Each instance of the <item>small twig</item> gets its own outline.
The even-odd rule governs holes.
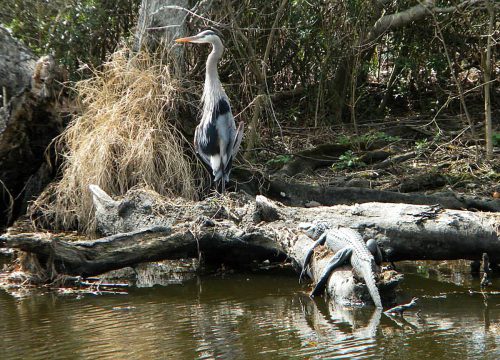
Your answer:
[[[7,221],[5,222],[9,223],[12,219],[12,217],[14,206],[14,202],[15,200],[5,183],[0,179],[0,189],[4,189],[3,190],[4,197],[6,194],[8,198],[8,203],[7,208],[4,212]]]
[[[150,16],[152,16],[161,11],[170,9],[175,10],[181,10],[192,16],[200,19],[212,24],[216,26],[224,27],[228,26],[220,22],[214,21],[208,18],[204,17],[189,9],[176,5],[167,5],[165,6],[161,7],[155,12]]]

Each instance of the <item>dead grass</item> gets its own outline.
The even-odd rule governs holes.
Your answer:
[[[146,187],[166,196],[178,195],[190,199],[195,199],[197,194],[197,178],[201,176],[193,166],[186,148],[191,148],[181,134],[176,130],[175,125],[181,90],[177,82],[172,76],[168,66],[149,54],[142,52],[131,59],[127,58],[127,48],[113,54],[109,62],[99,71],[94,70],[94,76],[87,80],[78,82],[75,87],[82,107],[81,115],[77,116],[57,140],[56,147],[62,149],[61,155],[63,159],[62,178],[48,188],[31,207],[31,214],[37,214],[39,224],[62,230],[76,229],[90,234],[94,229],[94,215],[91,195],[88,189],[89,184],[97,184],[110,195],[121,195],[133,187]]]

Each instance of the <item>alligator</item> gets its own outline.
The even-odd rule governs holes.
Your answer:
[[[382,261],[382,255],[374,239],[370,239],[366,244],[360,234],[349,228],[339,227],[335,229],[330,229],[328,225],[321,222],[313,224],[309,223],[299,225],[301,229],[306,230],[306,234],[317,241],[314,244],[308,251],[305,258],[299,281],[306,272],[315,248],[320,245],[325,245],[335,253],[329,263],[324,270],[310,296],[313,297],[322,294],[326,286],[331,274],[336,268],[350,263],[354,271],[363,278],[373,301],[376,307],[382,308],[382,304],[379,292],[375,282],[375,278],[377,267]]]

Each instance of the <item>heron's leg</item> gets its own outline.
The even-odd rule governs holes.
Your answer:
[[[347,247],[338,251],[332,258],[329,263],[325,268],[319,279],[319,280],[310,295],[312,297],[322,294],[324,290],[332,272],[337,268],[349,262],[352,254],[352,248]]]
[[[216,191],[219,196],[222,196],[224,193],[224,181],[221,177],[221,179],[217,180],[216,185]]]
[[[221,185],[221,195],[224,195],[225,191],[225,172],[222,164],[221,167],[222,175],[220,179]]]
[[[369,239],[366,243],[367,247],[374,257],[375,261],[376,264],[380,266],[383,261],[383,258],[381,250],[377,243],[375,239]]]
[[[320,245],[324,245],[324,244],[326,240],[326,232],[324,232],[319,238],[311,247],[306,254],[303,265],[302,270],[299,277],[299,282],[300,284],[302,278],[304,275],[306,271],[312,256],[314,252],[314,249]]]

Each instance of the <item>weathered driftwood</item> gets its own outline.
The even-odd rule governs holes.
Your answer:
[[[313,241],[293,229],[289,231],[283,227],[282,218],[284,208],[260,196],[255,203],[248,197],[237,197],[233,199],[211,199],[203,202],[186,204],[183,200],[164,202],[154,193],[145,191],[134,191],[120,201],[115,201],[99,188],[92,186],[99,230],[108,234],[120,231],[128,231],[130,226],[147,225],[148,229],[116,234],[94,241],[65,241],[57,236],[37,233],[6,234],[0,238],[0,246],[15,248],[35,254],[39,263],[50,279],[58,274],[81,275],[87,276],[148,261],[200,256],[204,261],[240,265],[262,260],[283,261],[288,255],[298,266]],[[328,293],[341,303],[352,303],[368,299],[364,286],[355,280],[351,269],[346,267],[332,276],[327,288]],[[394,296],[394,289],[401,278],[393,277],[380,283],[381,290],[387,301],[391,302]],[[316,277],[327,263],[327,251],[313,261],[311,276]],[[268,221],[281,222],[281,227],[262,229]],[[262,222],[257,227],[256,222]]]
[[[267,221],[256,227],[272,239],[276,239],[269,232],[274,231],[281,234],[289,231],[296,232],[299,222],[328,221],[332,226],[339,225],[353,228],[360,232],[365,239],[374,238],[385,251],[388,260],[392,261],[425,259],[430,260],[481,259],[483,253],[487,252],[493,263],[500,259],[500,241],[498,235],[500,223],[500,213],[474,212],[444,209],[436,205],[427,206],[406,204],[369,203],[326,207],[304,208],[288,207],[272,202],[264,197],[258,195],[255,203],[249,198],[233,200],[232,208],[220,205],[212,199],[192,204],[164,205],[163,214],[153,215],[153,209],[159,206],[153,194],[140,191],[129,193],[123,200],[115,201],[97,187],[92,187],[96,209],[96,217],[100,231],[107,234],[130,231],[131,223],[134,230],[146,225],[170,226],[174,222],[192,221],[198,216],[209,218],[225,217],[245,231],[248,226],[255,230],[255,221]],[[288,253],[286,245],[284,249]]]
[[[142,223],[170,226],[181,218],[196,218],[192,213],[202,215],[197,219],[201,227],[197,231],[207,227],[211,229],[209,234],[200,238],[207,239],[208,243],[199,243],[199,249],[207,255],[206,249],[215,245],[219,239],[210,239],[219,232],[224,231],[223,237],[227,242],[231,236],[240,236],[231,246],[245,249],[241,257],[236,257],[228,247],[217,249],[213,257],[216,261],[229,262],[241,265],[250,261],[268,259],[273,261],[282,260],[285,254],[291,259],[298,269],[302,269],[306,253],[312,244],[312,240],[296,229],[301,219],[287,219],[289,209],[262,196],[257,196],[255,200],[246,196],[238,197],[229,203],[215,199],[187,205],[182,201],[184,205],[163,204],[163,210],[171,216],[149,216],[154,208],[159,209],[159,201],[153,193],[140,191],[131,193],[122,201],[115,201],[97,186],[91,186],[96,208],[96,217],[100,231],[108,234],[117,231],[128,231],[131,224],[136,227]],[[350,265],[339,269],[331,276],[326,291],[338,303],[349,303],[370,302],[370,297],[365,286],[354,277]],[[378,284],[384,302],[391,302],[394,297],[394,291],[401,279],[399,275],[387,272]],[[319,278],[333,253],[324,248],[320,255],[314,258],[309,275],[314,281]],[[237,228],[228,232],[227,220]],[[257,259],[251,252],[260,250]],[[243,230],[239,235],[237,229]]]

